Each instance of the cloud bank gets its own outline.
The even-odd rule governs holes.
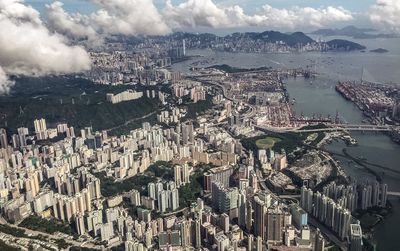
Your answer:
[[[375,4],[370,8],[369,17],[371,21],[375,24],[384,28],[389,31],[398,33],[400,30],[400,0],[377,0]]]
[[[264,5],[260,11],[253,15],[247,15],[241,7],[237,5],[224,7],[216,5],[212,0],[190,0],[175,6],[171,2],[171,0],[167,0],[165,9],[163,10],[163,14],[166,21],[171,27],[179,29],[187,27],[193,28],[198,27],[225,28],[229,27],[262,26],[288,28],[311,27],[321,27],[338,22],[348,21],[353,19],[351,12],[341,7],[336,8],[331,6],[325,8],[317,9],[309,7],[302,8],[298,7],[294,7],[290,9],[278,9],[268,5]]]
[[[0,0],[0,93],[7,93],[14,82],[8,80],[7,75],[38,75],[58,73],[72,73],[90,69],[91,62],[88,53],[81,47],[68,45],[65,40],[61,35],[51,33],[43,24],[37,11],[31,7],[24,4],[23,0]]]
[[[164,21],[161,15],[151,0],[90,0],[102,8],[89,16],[95,27],[106,33],[114,34],[133,35],[164,35],[170,33],[171,30]]]
[[[70,38],[82,39],[86,39],[91,40],[96,39],[97,33],[91,26],[90,21],[87,16],[77,13],[72,15],[66,12],[63,8],[64,3],[57,1],[50,4],[46,5],[47,13],[47,22],[50,28]]]
[[[88,15],[84,15],[77,13],[71,15],[63,9],[63,3],[58,1],[46,6],[49,26],[54,30],[60,33],[64,34],[70,38],[77,39],[87,38],[94,41],[99,34],[104,35],[165,35],[172,32],[151,0],[92,0],[90,1],[99,6],[99,10]]]
[[[213,28],[225,28],[255,26],[263,26],[271,28],[288,28],[292,29],[306,27],[321,27],[338,22],[348,21],[353,19],[352,13],[341,7],[312,8],[308,7],[304,8],[296,7],[289,9],[280,9],[274,8],[269,5],[265,5],[255,15],[249,15],[244,12],[243,8],[238,5],[222,6],[217,5],[211,0],[190,0],[174,6],[170,0],[166,1],[164,9],[160,11],[155,7],[152,0],[88,0],[99,6],[99,10],[88,15],[74,14],[69,14],[62,9],[63,4],[59,1],[47,6],[50,27],[58,32],[74,38],[91,37],[95,34],[111,35],[115,34],[132,35],[164,35],[176,30],[182,30],[186,28],[208,27]]]

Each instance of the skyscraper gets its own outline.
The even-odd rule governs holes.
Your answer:
[[[165,212],[168,206],[168,195],[167,191],[164,190],[158,193],[158,210],[163,213],[164,212]]]
[[[149,197],[153,199],[157,199],[156,195],[156,191],[155,184],[153,183],[148,183],[148,185],[147,185]]]
[[[317,228],[315,237],[314,248],[315,251],[324,251],[325,247],[325,240],[323,236],[322,235],[321,231]]]
[[[45,119],[41,118],[43,119],[40,119],[34,120],[34,125],[36,136],[38,140],[42,140],[47,139],[48,135],[47,134],[47,127]]]
[[[255,196],[254,199],[254,232],[255,236],[259,237],[264,238],[265,234],[265,215],[267,208],[264,201],[263,201],[257,196]]]
[[[284,216],[282,210],[281,210],[278,205],[277,207],[272,207],[267,210],[267,242],[270,243],[275,244],[273,245],[282,243],[283,239],[283,228],[284,222],[283,218]]]
[[[387,201],[387,191],[388,189],[387,184],[382,184],[381,187],[380,205],[382,207],[386,207]]]
[[[184,38],[182,41],[183,56],[186,56],[186,42]]]
[[[232,209],[234,209],[238,207],[238,201],[239,197],[238,194],[238,190],[236,187],[232,188],[225,188],[221,183],[217,182],[213,182],[212,185],[212,201],[214,206],[218,211],[223,212],[228,212]]]
[[[181,186],[182,182],[182,176],[181,178],[182,170],[181,172],[182,168],[182,167],[178,165],[176,165],[173,167],[174,171],[174,180],[176,184],[178,187]]]
[[[194,131],[193,124],[191,123],[187,123],[182,125],[182,144],[185,145],[189,143],[189,142],[192,143],[194,142]]]
[[[245,190],[241,190],[239,194],[239,202],[238,200],[239,208],[238,221],[239,227],[240,225],[243,229],[246,225],[246,214],[247,208],[246,201],[246,195]]]
[[[358,224],[351,224],[350,227],[350,245],[349,250],[352,251],[362,251],[363,248],[361,247],[363,246],[362,239],[362,230],[360,225]]]
[[[4,128],[0,128],[0,148],[7,148],[8,144],[7,134],[5,129]]]
[[[251,231],[253,223],[253,210],[252,203],[251,201],[247,201],[246,210],[246,229],[249,233]]]
[[[170,208],[173,210],[175,210],[179,208],[179,194],[178,189],[175,188],[171,190],[170,197],[171,195],[170,202]]]

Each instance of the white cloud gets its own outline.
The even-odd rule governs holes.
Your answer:
[[[99,34],[104,35],[164,35],[170,33],[171,29],[167,26],[159,12],[151,0],[88,0],[99,6],[99,10],[88,15],[76,13],[71,15],[63,9],[63,4],[57,1],[50,5],[47,5],[47,13],[49,26],[56,31],[66,35],[71,38],[78,39],[87,38],[90,40],[98,39]]]
[[[291,9],[277,9],[272,7],[268,5],[264,5],[262,11],[258,14],[260,20],[258,24],[261,25],[269,25],[277,27],[286,27],[290,28],[303,27],[324,27],[324,26],[339,22],[349,21],[353,19],[351,12],[341,7],[335,7],[329,6],[325,8],[319,8],[319,9],[308,7],[301,8],[299,7],[295,7]]]
[[[166,25],[157,9],[151,0],[90,0],[102,8],[89,16],[93,22],[93,25],[97,27],[97,29],[105,33],[113,34],[134,35],[164,35],[171,32],[170,28]]]
[[[321,27],[338,22],[348,21],[353,19],[352,13],[344,8],[340,7],[313,8],[309,7],[302,8],[298,7],[294,7],[290,9],[280,9],[274,8],[269,5],[264,5],[260,11],[253,15],[249,15],[245,14],[243,8],[238,5],[226,6],[218,6],[211,0],[190,0],[175,6],[171,2],[171,0],[167,0],[165,9],[163,11],[164,17],[170,26],[176,29],[188,27],[207,27],[220,28],[250,26],[264,26],[284,28],[311,27]]]
[[[24,1],[22,0],[0,0],[0,11],[3,18],[7,18],[11,19],[15,21],[24,21],[37,24],[41,24],[42,22],[40,19],[40,15],[38,11],[30,7],[24,5]]]
[[[14,84],[14,82],[10,80],[9,79],[7,75],[1,66],[0,67],[0,94],[8,94],[10,90],[10,89]]]
[[[165,35],[175,30],[200,27],[227,28],[251,26],[265,26],[273,28],[286,28],[321,27],[338,22],[348,21],[353,19],[351,12],[341,7],[312,8],[308,7],[303,8],[295,7],[288,9],[280,9],[274,8],[269,5],[264,5],[255,15],[249,15],[244,12],[243,8],[238,5],[217,5],[211,0],[189,0],[174,6],[170,0],[166,0],[165,8],[160,13],[151,0],[88,0],[99,6],[99,10],[88,15],[74,14],[72,15],[64,11],[62,3],[56,2],[47,6],[50,26],[56,31],[73,38],[92,37],[96,34],[109,35]]]
[[[63,2],[56,1],[51,4],[46,5],[47,12],[47,22],[52,29],[70,38],[77,39],[84,39],[93,40],[97,39],[97,34],[95,30],[91,27],[90,23],[89,18],[85,15],[78,13],[71,15],[63,9]]]
[[[31,7],[24,4],[23,0],[0,0],[0,51],[1,83],[0,93],[4,93],[9,89],[11,82],[5,77],[4,73],[14,75],[40,75],[56,73],[72,73],[90,69],[91,62],[88,53],[81,47],[68,45],[63,37],[57,34],[53,34],[45,27],[40,19],[39,13]]]
[[[377,0],[375,4],[371,6],[369,13],[370,20],[375,24],[384,28],[389,31],[396,32],[400,32],[400,0]]]
[[[175,28],[196,27],[231,27],[242,26],[247,22],[243,19],[247,17],[244,13],[242,8],[236,5],[228,7],[219,7],[210,0],[189,0],[176,6],[173,5],[170,0],[167,0],[165,9],[163,11],[164,17],[171,27]]]

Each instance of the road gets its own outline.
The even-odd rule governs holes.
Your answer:
[[[223,94],[224,98],[233,102],[238,102],[236,103],[242,102],[242,100],[234,98],[235,97],[229,97],[227,93],[226,87],[222,84],[218,82],[211,80],[200,79],[196,77],[189,77],[192,78],[194,80],[207,84],[216,86],[222,89]],[[255,115],[256,111],[255,107],[247,103],[244,103],[250,108],[248,113],[244,114],[243,117],[246,118],[251,118]],[[201,75],[200,77],[202,77]]]
[[[120,128],[124,126],[126,126],[131,123],[139,120],[147,118],[157,113],[159,111],[157,110],[155,111],[154,111],[148,114],[138,118],[134,118],[130,120],[128,120],[124,123],[120,125],[110,128],[106,130],[107,132]]]

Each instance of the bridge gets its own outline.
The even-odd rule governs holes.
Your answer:
[[[310,132],[329,131],[338,131],[342,130],[351,131],[389,131],[393,130],[394,127],[387,125],[367,125],[347,124],[330,124],[332,125],[327,125],[329,126],[325,128],[307,129],[299,129],[294,131],[299,132]]]
[[[314,128],[306,129],[298,128],[288,127],[282,128],[272,127],[256,126],[255,128],[259,130],[265,130],[274,132],[279,133],[291,132],[300,133],[314,132],[337,131],[359,131],[366,132],[364,131],[381,132],[387,132],[391,131],[395,128],[394,126],[386,125],[369,125],[363,124],[365,125],[349,124],[330,124],[323,128],[318,128],[312,129]]]
[[[389,196],[391,196],[400,197],[400,192],[388,191],[387,194]]]

